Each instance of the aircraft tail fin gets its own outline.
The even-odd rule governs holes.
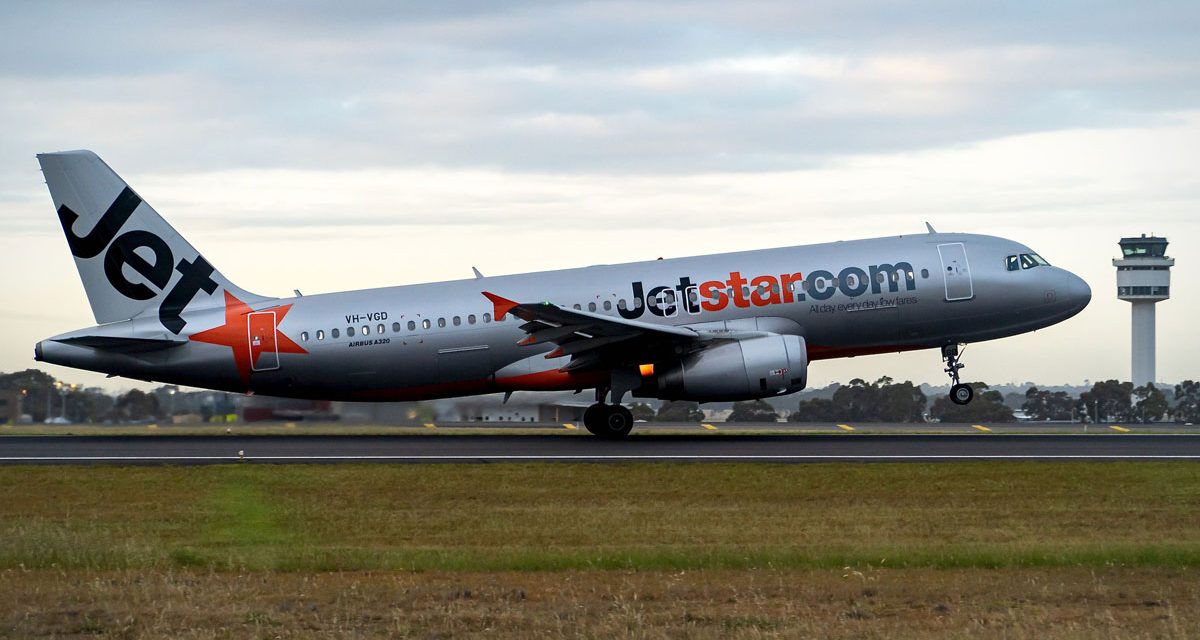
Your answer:
[[[103,324],[155,313],[166,329],[178,335],[187,323],[182,316],[184,310],[223,305],[223,291],[229,291],[246,303],[268,299],[239,289],[213,267],[143,199],[92,151],[80,150],[39,154],[38,159],[97,323]]]

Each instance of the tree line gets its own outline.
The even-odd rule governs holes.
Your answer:
[[[939,395],[931,401],[919,387],[908,381],[898,383],[886,376],[872,382],[857,378],[836,388],[829,398],[811,398],[800,400],[793,411],[781,411],[762,400],[734,403],[727,422],[773,422],[782,418],[794,422],[922,422],[930,419],[946,422],[1013,422],[1015,414],[1001,393],[980,382],[972,382],[977,394],[969,405],[955,405],[945,395]],[[195,413],[203,419],[235,412],[235,395],[221,392],[181,392],[168,385],[149,392],[132,390],[113,395],[99,389],[65,383],[42,371],[29,369],[13,373],[0,373],[0,388],[19,392],[22,412],[36,422],[61,417],[76,423],[131,422],[162,419],[182,413]],[[1035,421],[1154,422],[1166,419],[1191,423],[1200,422],[1200,381],[1187,380],[1175,385],[1172,394],[1150,385],[1135,388],[1131,383],[1106,379],[1075,397],[1069,393],[1029,387],[1020,409]],[[664,402],[657,409],[641,402],[630,407],[637,421],[701,422],[705,416],[697,402]]]
[[[165,385],[149,392],[136,389],[117,394],[111,394],[101,389],[61,381],[42,371],[35,369],[11,373],[0,373],[0,389],[16,391],[21,413],[29,416],[33,423],[41,423],[51,419],[62,418],[73,423],[98,423],[113,422],[122,423],[159,420],[183,413],[194,413],[206,420],[212,416],[236,412],[233,395],[222,392],[182,392],[173,386]]]
[[[760,400],[733,403],[727,422],[774,422],[782,418],[792,422],[923,422],[928,420],[957,423],[984,422],[1010,422],[1017,419],[1002,393],[981,382],[971,382],[977,394],[969,405],[958,405],[942,394],[931,400],[920,388],[909,381],[898,383],[886,375],[871,383],[858,377],[838,387],[829,398],[811,398],[798,401],[795,411],[780,411],[767,402]],[[1032,421],[1132,422],[1147,423],[1169,419],[1182,423],[1200,423],[1200,382],[1188,380],[1176,385],[1172,397],[1151,384],[1135,388],[1132,383],[1109,380],[1094,383],[1091,389],[1075,396],[1063,391],[1051,391],[1033,386],[1026,391],[1020,408]],[[657,411],[647,404],[634,404],[634,419],[649,421],[698,422],[705,418],[697,402],[664,402]]]

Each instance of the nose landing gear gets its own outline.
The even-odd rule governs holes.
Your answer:
[[[973,389],[969,384],[961,383],[959,371],[966,366],[960,362],[960,350],[957,344],[942,346],[942,358],[946,366],[944,370],[950,377],[953,383],[949,395],[952,402],[959,405],[965,405],[971,402],[974,394]]]

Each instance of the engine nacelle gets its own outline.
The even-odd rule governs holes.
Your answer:
[[[804,389],[806,385],[808,358],[804,339],[800,336],[771,334],[765,336],[720,343],[700,351],[688,355],[675,364],[663,367],[656,373],[653,390],[656,397],[669,400],[724,401],[755,399],[790,393]]]

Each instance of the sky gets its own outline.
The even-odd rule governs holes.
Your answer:
[[[487,275],[921,232],[927,220],[940,231],[986,233],[1018,240],[1090,282],[1094,301],[1080,316],[1046,330],[967,348],[966,379],[1061,384],[1129,377],[1129,307],[1115,298],[1114,258],[1120,236],[1155,233],[1171,241],[1172,299],[1158,305],[1158,381],[1198,379],[1200,280],[1200,3],[1190,2],[594,2],[236,2],[123,2],[19,3],[0,12],[0,276],[0,372],[30,368],[36,340],[94,323],[34,157],[35,153],[88,147],[98,153],[226,275],[248,290],[272,296],[466,278],[474,265]],[[946,380],[936,351],[816,362],[809,385],[883,376],[940,384]],[[58,378],[116,390],[138,386],[128,381],[41,364]]]

